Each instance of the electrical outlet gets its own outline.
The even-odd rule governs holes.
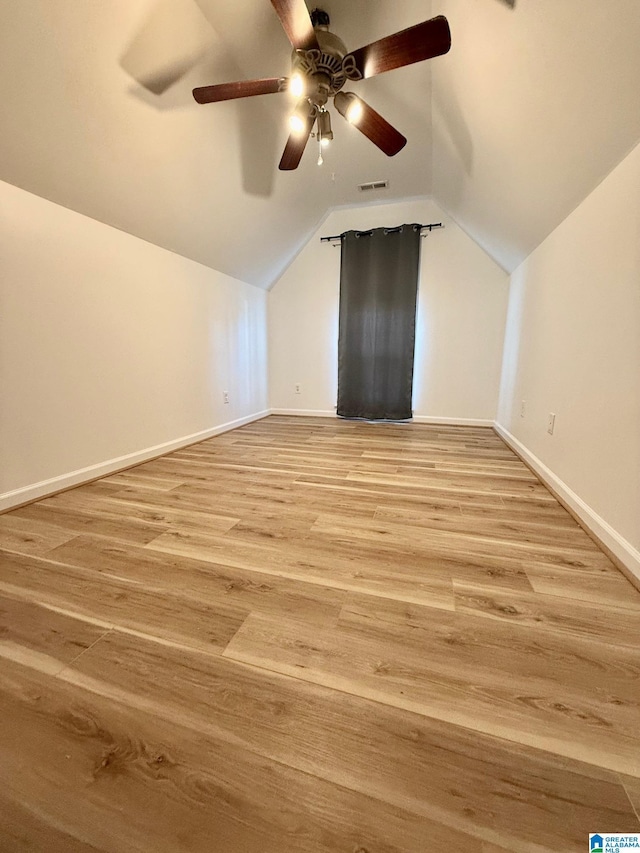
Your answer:
[[[520,418],[524,418],[526,414],[526,401],[522,399],[521,403],[520,412]]]
[[[225,404],[229,404],[229,393],[226,391],[224,391],[223,394],[223,403]]]
[[[551,436],[554,432],[555,420],[556,416],[555,413],[549,413],[548,418],[547,427],[547,431]]]
[[[295,385],[295,394],[300,394],[301,392],[301,385],[297,383]]]

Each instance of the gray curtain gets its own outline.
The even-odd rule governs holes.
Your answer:
[[[417,290],[421,238],[420,225],[411,224],[393,228],[380,228],[365,232],[349,231],[341,235],[341,264],[338,363],[338,400],[337,413],[343,417],[390,420],[402,420],[412,418],[411,410]]]

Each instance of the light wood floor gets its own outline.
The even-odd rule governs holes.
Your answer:
[[[84,852],[373,853],[587,851],[588,832],[639,832],[640,797],[640,595],[491,429],[355,423],[330,420],[274,417],[1,516],[0,524],[0,851]]]

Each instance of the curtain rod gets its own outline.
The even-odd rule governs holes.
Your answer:
[[[419,226],[421,231],[426,231],[430,232],[435,229],[444,227],[443,223],[432,223]],[[342,235],[335,235],[322,237],[320,239],[321,242],[341,242],[342,238]],[[387,230],[398,230],[393,228]],[[427,236],[424,234],[420,236]]]

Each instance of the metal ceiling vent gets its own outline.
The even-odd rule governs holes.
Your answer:
[[[358,189],[361,191],[367,191],[384,189],[388,187],[388,180],[380,180],[378,181],[374,181],[358,185]]]

